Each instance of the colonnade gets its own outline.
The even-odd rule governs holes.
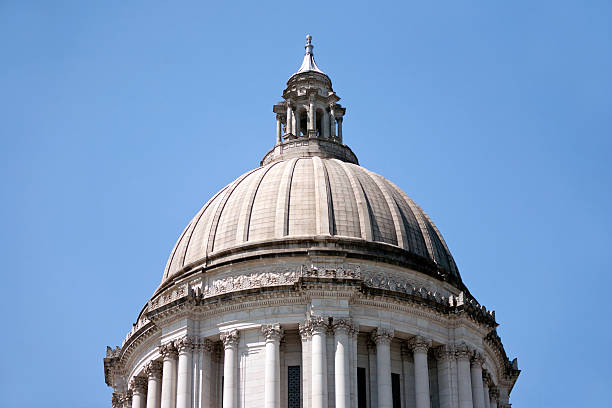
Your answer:
[[[128,392],[113,398],[113,407],[120,408],[210,408],[219,406],[211,392],[213,386],[212,359],[213,343],[207,340],[196,344],[188,336],[158,347],[163,361],[151,361],[141,375],[131,378]],[[333,356],[333,396],[336,408],[357,408],[357,330],[349,318],[337,318],[329,320],[319,316],[312,316],[299,326],[302,342],[302,408],[326,408],[328,404],[328,356]],[[499,390],[492,385],[490,374],[483,372],[484,357],[462,343],[439,346],[432,350],[437,362],[437,375],[439,408],[501,408]],[[402,343],[403,408],[431,408],[428,355],[433,343],[420,335]],[[371,395],[371,408],[393,408],[391,345],[394,335],[393,329],[378,327],[368,334],[375,351],[376,395]],[[263,369],[264,385],[264,408],[281,408],[281,361],[280,347],[283,331],[280,324],[262,325],[261,331],[265,340]],[[238,329],[221,333],[224,355],[222,397],[222,408],[237,408],[239,387],[238,346],[240,335]],[[328,350],[328,336],[333,336],[333,350]]]
[[[312,93],[307,104],[297,105],[287,102],[285,114],[278,113],[276,116],[276,141],[279,145],[283,139],[283,121],[285,124],[285,130],[284,137],[287,138],[300,136],[302,126],[301,119],[301,113],[306,112],[306,136],[311,138],[316,137],[333,140],[342,143],[343,138],[342,133],[342,129],[343,117],[345,109],[335,104],[330,104],[329,108],[316,104]],[[320,128],[317,130],[317,118],[318,112],[322,114],[320,121]]]

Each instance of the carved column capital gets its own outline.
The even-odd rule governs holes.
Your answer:
[[[448,345],[442,345],[438,347],[436,347],[435,351],[435,355],[438,361],[442,361],[454,359],[455,357],[455,353],[456,351],[454,345],[450,344]]]
[[[283,330],[281,328],[280,324],[276,323],[278,324],[262,325],[261,331],[265,338],[267,343],[269,341],[276,342],[280,342],[283,334]]]
[[[343,332],[347,334],[348,335],[350,335],[355,331],[353,323],[351,319],[349,318],[339,318],[337,319],[333,319],[332,330],[333,328],[334,333]]]
[[[190,337],[186,336],[179,339],[174,342],[176,348],[179,354],[185,353],[193,350],[194,346],[194,342],[193,341]]]
[[[489,389],[489,395],[491,399],[497,400],[499,397],[499,391],[497,387],[491,386]]]
[[[119,403],[122,408],[131,408],[132,406],[132,390],[129,390],[124,393],[120,394]]]
[[[413,354],[408,343],[406,342],[402,342],[401,345],[401,354],[402,360],[414,361],[413,360]]]
[[[162,363],[154,360],[154,361],[149,362],[145,368],[145,372],[149,378],[152,378],[161,379],[162,373]]]
[[[222,333],[221,336],[221,341],[223,342],[225,349],[237,346],[239,338],[239,334],[238,330],[234,329]]]
[[[481,353],[477,351],[474,351],[472,356],[471,361],[473,365],[482,367],[483,363],[484,365],[485,360]]]
[[[171,342],[159,346],[159,351],[162,356],[164,359],[171,358],[176,359],[178,356],[178,352],[173,343]]]
[[[148,384],[147,378],[140,376],[134,376],[130,382],[130,389],[132,389],[134,393],[135,392],[141,393],[145,393],[147,388],[147,382]]]
[[[311,325],[309,320],[307,320],[302,323],[299,324],[299,330],[302,341],[304,341],[308,340],[311,336]]]
[[[409,342],[410,348],[415,352],[420,352],[427,353],[428,349],[431,347],[432,341],[421,336],[416,336],[409,340]]]
[[[310,322],[311,334],[326,334],[329,327],[328,323],[328,319],[326,319],[323,317],[319,315],[311,315],[309,321]]]
[[[465,343],[461,343],[455,346],[455,355],[458,360],[467,360],[469,361],[472,355],[472,352],[469,346]]]
[[[196,344],[197,349],[210,353],[214,351],[214,346],[215,346],[213,342],[207,339],[200,339],[200,341]]]
[[[382,328],[380,327],[376,329],[371,333],[371,338],[373,342],[377,345],[382,344],[390,344],[392,339],[394,335],[394,329]]]

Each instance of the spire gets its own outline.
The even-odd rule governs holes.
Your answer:
[[[304,57],[303,61],[299,69],[296,73],[297,74],[312,71],[320,73],[326,75],[324,72],[319,69],[315,62],[314,58],[313,49],[314,47],[311,42],[312,38],[312,35],[307,35],[306,38],[307,42],[305,46],[306,51]]]

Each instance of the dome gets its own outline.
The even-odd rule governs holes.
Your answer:
[[[439,231],[424,211],[401,190],[387,179],[356,164],[338,159],[313,156],[278,160],[247,172],[225,187],[206,203],[184,230],[171,254],[164,272],[162,284],[176,276],[202,265],[209,266],[280,253],[284,254],[307,251],[315,248],[320,251],[342,251],[354,256],[374,256],[383,261],[408,264],[414,269],[433,272],[457,280],[459,276],[455,263]]]

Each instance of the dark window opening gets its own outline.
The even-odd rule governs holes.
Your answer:
[[[300,366],[288,366],[288,389],[287,408],[300,408],[301,402],[301,393]]]
[[[367,408],[366,391],[366,369],[358,366],[357,371],[357,402],[358,400],[357,408]]]
[[[392,394],[393,408],[401,408],[401,403],[400,380],[400,375],[395,373],[391,373],[392,390]]]

